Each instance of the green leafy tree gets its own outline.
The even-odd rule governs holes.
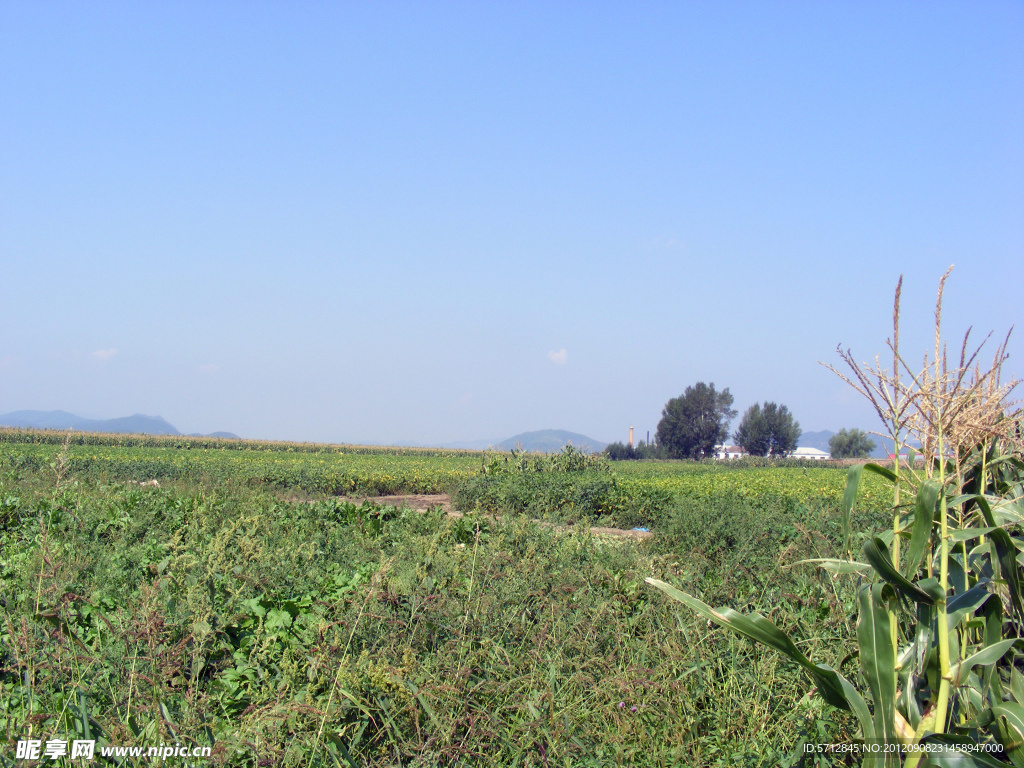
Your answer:
[[[660,446],[648,445],[643,441],[639,441],[634,447],[616,441],[606,446],[602,454],[612,461],[655,459],[666,458],[665,453]]]
[[[611,461],[635,460],[637,458],[635,449],[631,446],[618,442],[614,442],[607,445],[603,452]]]
[[[688,387],[680,397],[670,399],[664,408],[657,429],[657,443],[670,458],[683,458],[698,459],[714,455],[715,446],[723,442],[728,436],[728,425],[736,415],[736,411],[731,409],[733,398],[727,387],[718,393],[713,383],[699,382],[693,386]]]
[[[766,401],[763,406],[756,403],[746,410],[733,440],[751,455],[781,457],[795,450],[801,433],[799,426],[786,406]]]
[[[844,458],[867,458],[876,447],[875,442],[864,432],[858,429],[842,429],[829,439],[830,456],[835,459]]]

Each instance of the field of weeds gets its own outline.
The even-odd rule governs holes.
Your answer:
[[[712,603],[759,610],[799,638],[808,652],[837,666],[850,648],[855,595],[808,566],[779,570],[776,565],[829,554],[837,545],[826,507],[809,507],[799,516],[722,495],[661,497],[656,537],[641,543],[593,536],[585,524],[557,531],[522,514],[446,516],[439,509],[424,514],[318,494],[291,500],[260,462],[226,462],[233,474],[223,479],[209,466],[244,452],[214,452],[154,485],[138,485],[186,449],[6,443],[0,468],[0,735],[7,742],[0,759],[10,765],[18,739],[96,739],[99,744],[155,745],[177,743],[211,747],[212,756],[194,764],[228,765],[436,766],[483,765],[555,766],[796,765],[804,742],[842,738],[851,724],[808,690],[795,665],[709,624],[643,583],[651,576],[682,584]],[[570,456],[530,471],[566,488],[614,474],[594,460]],[[481,478],[512,478],[474,456],[455,456],[443,471],[465,472],[468,480],[439,482],[451,491]],[[399,456],[381,454],[375,471],[394,475]]]
[[[418,493],[436,493],[450,489],[479,470],[483,454],[466,452],[372,448],[356,446],[324,446],[314,451],[312,445],[198,438],[42,433],[0,429],[0,453],[10,467],[43,470],[61,460],[62,470],[80,479],[104,481],[199,479],[211,486],[242,485],[324,495]]]
[[[616,527],[641,526],[659,530],[671,524],[673,508],[735,507],[767,514],[787,513],[794,522],[805,522],[832,528],[839,525],[839,512],[845,489],[848,467],[819,462],[769,461],[700,462],[678,461],[607,462],[597,457],[583,457],[569,449],[561,456],[547,457],[503,454],[485,460],[484,468],[458,485],[454,492],[456,502],[464,509],[479,508],[490,512],[523,513],[543,519],[571,523],[585,519]],[[865,478],[859,503],[867,519],[874,519],[892,504],[886,500],[885,483],[874,477]]]

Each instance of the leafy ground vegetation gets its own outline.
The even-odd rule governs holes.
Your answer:
[[[48,467],[61,454],[63,471],[80,479],[150,480],[185,479],[200,480],[211,486],[239,485],[292,490],[314,494],[342,495],[347,494],[382,495],[397,493],[438,493],[473,475],[481,466],[481,453],[347,446],[322,446],[197,438],[75,434],[70,436],[57,433],[0,429],[0,451],[6,452],[14,466],[27,469]]]
[[[759,611],[795,637],[808,654],[839,669],[853,648],[856,590],[825,572],[796,561],[839,554],[844,531],[839,511],[844,469],[656,463],[621,470],[572,451],[546,460],[528,456],[298,449],[208,441],[84,437],[80,440],[8,431],[0,443],[0,735],[0,760],[11,764],[18,738],[91,738],[114,745],[194,744],[212,747],[212,756],[197,764],[237,765],[420,766],[501,765],[541,766],[810,765],[802,744],[852,738],[856,720],[809,692],[799,668],[679,606],[643,583],[648,576],[679,584],[712,603]],[[479,512],[456,518],[351,501],[337,493],[447,491]],[[597,519],[622,525],[648,523],[658,534],[643,542],[593,536],[587,525]],[[853,513],[855,531],[886,525],[888,511],[863,499]]]
[[[826,511],[838,512],[845,490],[847,467],[831,462],[788,460],[748,459],[725,462],[707,460],[699,462],[657,461],[608,463],[596,457],[585,457],[569,449],[561,456],[549,457],[509,454],[493,456],[480,472],[458,486],[454,495],[462,507],[514,513],[526,513],[543,519],[571,523],[581,519],[593,519],[601,524],[622,527],[639,526],[661,528],[669,510],[676,507],[723,508],[737,505],[742,509],[765,514],[788,513],[794,521],[817,519]],[[886,506],[885,485],[874,478],[865,480],[860,503],[875,510]],[[822,523],[828,525],[828,513]]]

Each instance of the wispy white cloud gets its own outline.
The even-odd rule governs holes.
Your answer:
[[[218,371],[220,370],[220,366],[215,364],[206,364],[199,366],[198,370],[206,373]]]
[[[89,355],[94,359],[103,361],[114,357],[118,352],[118,350],[114,348],[102,349],[94,351]]]
[[[567,350],[563,348],[563,349],[556,351],[549,351],[547,354],[548,359],[556,365],[564,365],[567,361]]]

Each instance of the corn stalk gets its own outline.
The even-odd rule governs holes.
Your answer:
[[[941,337],[942,293],[949,271],[940,281],[935,314],[935,348],[920,369],[912,369],[899,352],[899,310],[902,276],[896,290],[893,337],[887,342],[893,356],[893,369],[857,364],[849,350],[839,352],[852,374],[827,366],[873,403],[894,449],[891,467],[869,462],[850,468],[842,510],[844,537],[842,558],[813,562],[837,574],[870,575],[858,590],[860,612],[856,630],[861,673],[855,682],[805,656],[794,641],[763,616],[712,607],[660,580],[648,579],[651,584],[716,624],[780,651],[805,669],[825,701],[856,716],[867,751],[864,766],[973,765],[1024,765],[1024,577],[1018,553],[1024,550],[1024,462],[1021,451],[1022,411],[1009,397],[1018,382],[1001,383],[1001,368],[1006,359],[1006,341],[997,349],[991,366],[983,371],[978,361],[984,342],[969,353],[969,332],[964,338],[958,362],[951,365]],[[893,524],[888,532],[865,537],[859,561],[852,559],[851,517],[864,471],[880,475],[893,487]],[[924,465],[900,461],[900,448],[917,442]],[[909,486],[914,504],[904,507],[900,491]]]

